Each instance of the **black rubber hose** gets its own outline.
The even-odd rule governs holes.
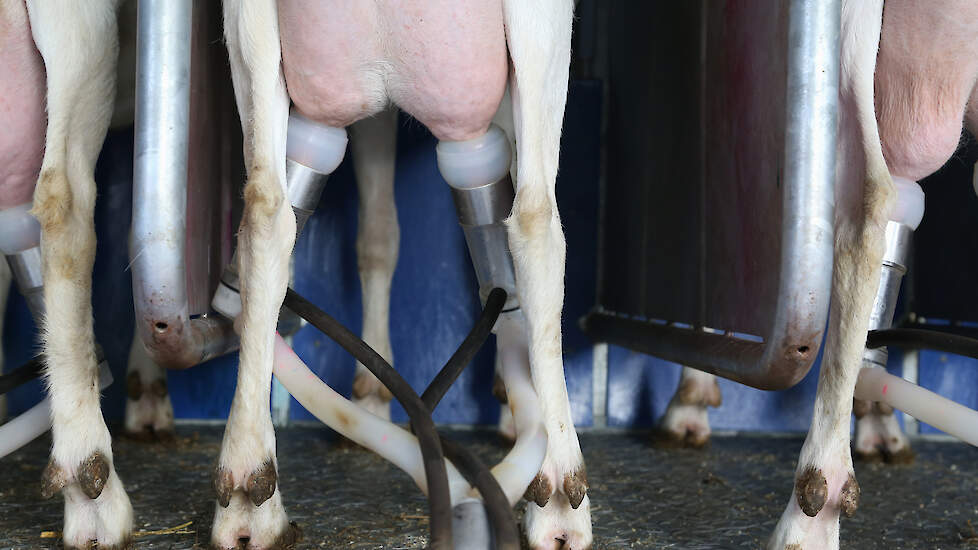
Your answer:
[[[5,394],[26,383],[39,377],[43,371],[43,367],[44,363],[42,355],[37,355],[21,366],[6,374],[0,375],[0,395]]]
[[[955,354],[974,358],[978,358],[978,340],[960,335],[933,330],[919,329],[894,328],[889,329],[869,331],[866,347],[871,348],[890,346],[906,349],[927,349]]]
[[[516,517],[507,497],[496,479],[491,472],[474,453],[451,440],[441,436],[442,447],[447,458],[452,462],[467,481],[480,492],[484,503],[489,522],[495,537],[496,550],[519,550],[521,546]]]
[[[285,305],[337,343],[352,355],[378,378],[401,404],[409,416],[416,431],[423,460],[427,483],[430,515],[430,548],[437,550],[452,550],[452,509],[446,468],[439,436],[427,408],[408,383],[375,351],[340,323],[290,288],[286,292]]]
[[[472,329],[449,360],[424,391],[421,398],[429,410],[433,411],[448,390],[465,368],[472,360],[487,339],[507,300],[507,292],[500,288],[493,288],[489,294],[482,312]]]
[[[479,490],[493,531],[497,550],[519,550],[520,542],[515,515],[504,492],[491,472],[476,455],[454,442],[441,436],[442,447],[446,455],[470,484]],[[507,294],[502,288],[494,288],[490,293],[479,319],[453,355],[435,377],[420,398],[432,412],[448,390],[485,342],[506,302]]]

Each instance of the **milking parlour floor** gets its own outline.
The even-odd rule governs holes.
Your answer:
[[[794,464],[803,440],[799,437],[717,436],[706,450],[663,450],[651,447],[648,434],[615,432],[583,432],[581,439],[590,478],[596,549],[670,548],[689,549],[760,548],[775,524],[790,494]],[[340,444],[335,435],[325,429],[298,427],[277,430],[281,486],[289,514],[305,532],[299,548],[390,549],[421,549],[426,543],[426,502],[407,476],[372,454]],[[842,520],[842,547],[854,549],[918,549],[978,548],[978,450],[958,443],[916,440],[917,459],[911,467],[856,463],[857,478],[863,490],[856,517]],[[137,532],[136,549],[206,549],[214,508],[211,475],[223,434],[221,426],[178,426],[176,442],[168,445],[114,439],[115,463],[134,506],[137,531],[152,532],[192,523],[174,532],[151,535]],[[61,548],[58,536],[63,508],[59,497],[46,501],[39,497],[39,481],[51,440],[46,436],[0,462],[0,549]],[[491,462],[504,454],[503,444],[489,431],[459,431],[449,433]]]

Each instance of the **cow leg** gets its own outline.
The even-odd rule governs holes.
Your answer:
[[[356,247],[363,302],[363,321],[362,336],[365,342],[393,365],[389,326],[389,315],[391,284],[398,257],[400,235],[394,198],[394,180],[396,149],[397,111],[392,108],[356,122],[350,127],[353,135],[351,146],[360,200],[357,243]],[[389,420],[392,394],[358,361],[353,386],[353,401],[373,414]]]
[[[242,310],[239,319],[241,346],[237,383],[214,480],[217,500],[211,545],[223,549],[237,548],[240,539],[247,539],[248,549],[286,548],[293,544],[299,533],[288,521],[278,486],[275,438],[269,408],[274,339],[277,316],[285,294],[289,273],[289,258],[295,238],[296,218],[285,196],[285,155],[289,100],[281,71],[277,12],[274,0],[256,0],[248,2],[224,2],[225,32],[238,108],[243,128],[248,179],[244,192],[245,206],[238,238],[239,273]]]
[[[722,402],[722,395],[714,375],[688,367],[683,367],[677,390],[670,402],[657,430],[656,439],[665,446],[690,447],[699,448],[707,445],[711,433],[707,411],[707,407],[719,407]]]
[[[61,490],[65,501],[64,543],[66,548],[88,548],[92,540],[101,548],[129,547],[132,518],[130,502],[113,467],[111,439],[101,414],[91,303],[91,277],[95,251],[94,211],[95,197],[94,166],[107,130],[113,103],[117,51],[115,1],[31,1],[27,4],[33,38],[46,66],[48,120],[43,161],[35,193],[33,213],[40,223],[45,306],[43,347],[46,358],[46,376],[51,404],[53,440],[51,460],[44,472],[42,492],[49,495]]]
[[[127,399],[124,424],[127,435],[140,440],[157,440],[165,442],[172,441],[174,436],[174,424],[172,404],[168,392],[166,370],[155,363],[149,356],[139,338],[138,333],[134,331],[129,357],[126,381]]]
[[[899,464],[913,462],[914,455],[907,437],[903,432],[896,418],[892,407],[884,403],[879,402],[875,403],[856,399],[853,404],[853,410],[856,420],[853,450],[858,459],[870,462],[877,462],[882,461]]]
[[[896,0],[886,3],[875,75],[875,103],[883,154],[892,175],[917,181],[936,171],[949,159],[960,143],[962,117],[974,131],[976,116],[975,82],[978,70],[978,6],[966,0],[945,0],[934,3],[921,3]],[[890,407],[884,404],[858,401],[853,404],[856,421],[854,449],[857,456],[865,459],[901,463],[912,460],[913,452]]]
[[[520,303],[528,328],[532,381],[541,401],[548,437],[548,450],[542,469],[527,491],[534,502],[528,505],[524,519],[528,541],[533,549],[559,548],[581,550],[592,546],[590,510],[583,457],[572,420],[562,363],[561,326],[565,247],[555,196],[555,184],[559,155],[560,132],[567,90],[573,3],[569,1],[539,3],[505,0],[504,8],[507,38],[512,63],[510,79],[517,147],[517,180],[514,207],[507,223]]]
[[[850,422],[853,391],[862,360],[871,308],[880,277],[886,219],[893,190],[887,169],[881,154],[873,104],[873,74],[882,18],[882,1],[844,1],[842,11],[840,121],[836,221],[830,322],[819,378],[812,423],[798,462],[793,493],[768,545],[771,550],[838,549],[840,510],[851,516],[858,504],[859,489],[855,479],[849,447]]]
[[[871,309],[880,281],[885,232],[895,191],[890,174],[912,180],[921,179],[941,167],[956,149],[967,102],[978,74],[978,47],[973,38],[978,30],[978,7],[969,2],[920,3],[899,1],[887,2],[884,14],[882,1],[845,0],[842,9],[839,151],[831,321],[821,368],[812,425],[799,459],[794,493],[769,545],[773,549],[838,548],[839,512],[853,513],[858,505],[859,490],[852,469],[848,442],[853,389],[861,366]]]

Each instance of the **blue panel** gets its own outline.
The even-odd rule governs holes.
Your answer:
[[[921,351],[919,355],[918,378],[920,385],[954,401],[973,409],[978,409],[978,360],[960,356],[933,351]],[[921,433],[942,433],[941,431],[924,423],[920,423]]]

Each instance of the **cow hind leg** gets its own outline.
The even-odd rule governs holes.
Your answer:
[[[281,72],[277,14],[275,0],[258,0],[249,2],[224,2],[225,33],[239,113],[243,128],[248,179],[244,192],[245,206],[238,238],[238,254],[242,310],[239,320],[241,343],[237,383],[214,479],[217,500],[211,543],[216,548],[233,549],[245,540],[249,549],[272,549],[292,547],[300,533],[288,520],[278,485],[275,437],[269,409],[275,328],[279,309],[284,299],[289,273],[289,260],[295,236],[296,220],[285,194],[285,152],[289,102]]]
[[[128,370],[126,380],[127,400],[124,423],[126,435],[138,440],[168,442],[174,439],[174,426],[173,409],[168,391],[166,371],[151,359],[139,338],[138,333],[134,332],[128,363]]]
[[[668,447],[688,447],[699,448],[705,446],[709,441],[711,432],[707,409],[709,407],[719,407],[723,401],[719,386],[714,375],[688,367],[683,367],[677,390],[670,402],[665,413],[659,423],[655,437],[658,444]]]
[[[935,8],[933,4],[899,1],[883,3],[845,0],[842,9],[839,148],[835,248],[831,319],[819,380],[812,426],[799,459],[794,493],[770,543],[772,549],[838,548],[839,512],[852,513],[858,504],[859,489],[852,472],[849,433],[853,389],[861,366],[870,313],[879,283],[885,239],[884,233],[896,191],[890,176],[919,180],[941,167],[951,156],[959,143],[962,119],[978,73],[978,45],[973,38],[978,29],[978,8],[973,3],[952,1]],[[888,409],[871,405],[889,425],[877,427],[883,433],[900,431]],[[867,411],[865,405],[857,401],[857,433]],[[864,441],[856,440],[857,453]]]
[[[527,323],[532,382],[541,401],[548,438],[548,449],[541,471],[527,491],[529,502],[523,520],[530,548],[577,550],[590,549],[592,540],[589,499],[583,458],[572,420],[562,363],[561,328],[565,243],[556,204],[555,185],[559,154],[560,134],[567,89],[573,3],[569,1],[542,3],[508,1],[504,1],[504,17],[512,65],[510,80],[517,147],[517,178],[515,202],[507,226],[521,307]]]
[[[393,357],[390,340],[389,318],[391,283],[397,261],[400,235],[394,196],[394,178],[396,151],[397,111],[391,108],[355,123],[350,127],[352,135],[351,146],[359,193],[360,205],[356,248],[363,303],[363,339],[392,365]],[[367,368],[358,362],[353,387],[353,401],[372,413],[389,420],[392,395]]]
[[[47,0],[27,3],[33,37],[46,66],[48,120],[44,154],[32,212],[41,224],[45,312],[43,324],[43,346],[46,359],[46,377],[51,404],[53,440],[51,460],[43,475],[42,494],[49,495],[61,490],[65,504],[64,544],[66,548],[87,548],[96,540],[99,548],[129,547],[132,522],[131,504],[113,467],[111,440],[100,409],[91,301],[91,277],[95,251],[94,210],[95,199],[94,166],[109,124],[114,96],[115,64],[117,55],[115,5],[113,1],[72,2]]]

